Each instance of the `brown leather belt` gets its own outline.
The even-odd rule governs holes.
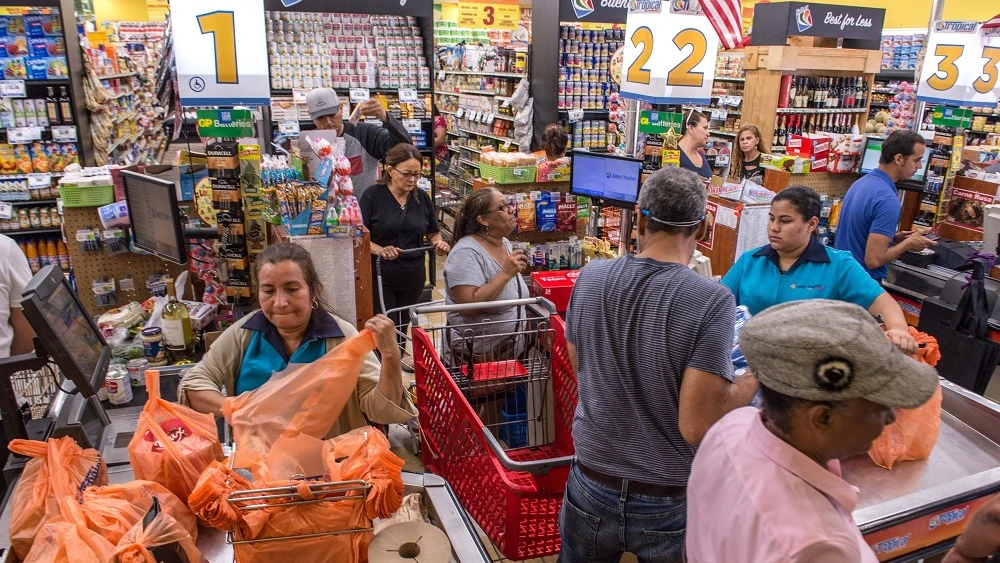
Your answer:
[[[634,480],[628,479],[627,481],[629,494],[634,494],[658,497],[684,498],[686,495],[686,486],[670,486],[649,484]],[[608,488],[618,491],[622,490],[623,484],[626,480],[616,477],[604,474],[600,472],[589,468],[577,461],[577,465],[581,472],[591,480]]]

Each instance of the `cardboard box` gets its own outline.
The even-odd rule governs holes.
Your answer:
[[[810,171],[817,172],[826,170],[829,162],[831,145],[830,138],[824,135],[814,134],[805,136],[796,135],[792,135],[788,141],[786,147],[786,154],[810,160],[809,171],[803,168],[803,172]]]
[[[563,270],[559,271],[533,272],[531,276],[531,290],[533,296],[546,298],[553,302],[558,313],[563,313],[567,310],[573,288],[579,275],[579,270]]]

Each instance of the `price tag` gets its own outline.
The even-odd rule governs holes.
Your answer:
[[[491,113],[486,116],[484,123],[488,125],[492,125],[494,123],[495,119],[495,115]]]
[[[479,112],[477,111],[471,111],[468,118],[471,121],[476,121],[478,120]]]
[[[407,132],[413,133],[422,131],[421,121],[417,119],[404,119],[402,123]]]
[[[350,103],[357,103],[366,101],[370,99],[370,92],[368,88],[351,88],[349,92]]]
[[[458,7],[458,27],[464,28],[481,29],[516,30],[519,24],[520,16],[520,8],[517,0],[460,0]]]
[[[75,126],[54,126],[51,128],[53,140],[54,142],[74,143],[78,141],[77,130]]]
[[[295,136],[299,135],[300,131],[300,125],[297,119],[293,121],[283,121],[278,124],[279,133],[283,135],[290,135]]]
[[[7,202],[0,202],[0,219],[10,219],[13,211],[13,205]]]
[[[292,89],[293,102],[296,104],[306,104],[308,95],[311,90],[305,89]]]
[[[52,174],[47,173],[28,174],[28,181],[29,189],[41,189],[48,188],[52,183]]]
[[[170,0],[171,24],[173,28],[177,79],[181,106],[232,106],[236,105],[263,106],[270,103],[270,83],[265,25],[264,0],[243,0],[235,3],[230,0]]]
[[[7,128],[8,140],[9,144],[26,144],[36,140],[41,140],[42,132],[42,128],[38,127],[21,127],[17,128]]]
[[[417,90],[412,88],[399,88],[398,93],[399,99],[401,103],[417,103],[419,99]]]
[[[580,109],[575,109],[573,110],[569,110],[568,114],[568,118],[570,123],[574,123],[583,120],[584,116],[584,110]]]
[[[996,105],[1000,97],[1000,29],[984,29],[979,22],[936,21],[933,29],[928,36],[926,53],[918,83],[917,98],[922,101],[955,105]]]
[[[24,80],[2,80],[0,83],[0,97],[5,98],[26,98],[26,86]]]
[[[719,41],[718,36],[706,16],[671,13],[674,3],[662,2],[650,3],[656,8],[631,10],[627,18],[621,96],[658,104],[677,104],[687,102],[706,105],[710,103]]]
[[[509,149],[511,145],[511,141],[509,140],[505,140],[502,145],[502,147],[505,151]]]
[[[457,118],[461,119],[465,113],[465,109],[463,108],[459,108],[456,112],[456,118]]]

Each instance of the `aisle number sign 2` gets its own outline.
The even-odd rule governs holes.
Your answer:
[[[520,14],[520,8],[518,0],[460,0],[458,8],[458,16],[457,25],[462,28],[516,30],[519,24]]]
[[[996,105],[1000,96],[1000,29],[984,29],[979,22],[936,21],[928,39],[928,45],[918,85],[918,100],[955,105]]]
[[[263,0],[170,0],[171,17],[175,38],[174,45],[181,105],[198,106],[268,105],[270,96],[270,86]]]
[[[668,2],[654,2],[655,8],[642,10],[633,8],[628,15],[626,27],[621,92],[623,96],[653,103],[710,103],[719,39],[706,16],[670,13]]]

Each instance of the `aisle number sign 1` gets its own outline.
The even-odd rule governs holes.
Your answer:
[[[937,21],[928,37],[927,49],[918,84],[917,96],[919,100],[935,103],[946,103],[952,105],[996,105],[1000,96],[1000,29],[984,29],[979,22]]]
[[[180,99],[182,106],[198,106],[269,105],[270,87],[263,0],[170,0],[170,7]]]
[[[706,16],[671,12],[673,2],[649,2],[650,9],[631,9],[627,17],[622,73],[621,92],[623,96],[653,103],[677,104],[686,102],[710,104],[719,39]]]
[[[460,0],[458,8],[458,16],[457,25],[462,28],[485,29],[514,30],[518,28],[520,17],[520,8],[518,0]]]

